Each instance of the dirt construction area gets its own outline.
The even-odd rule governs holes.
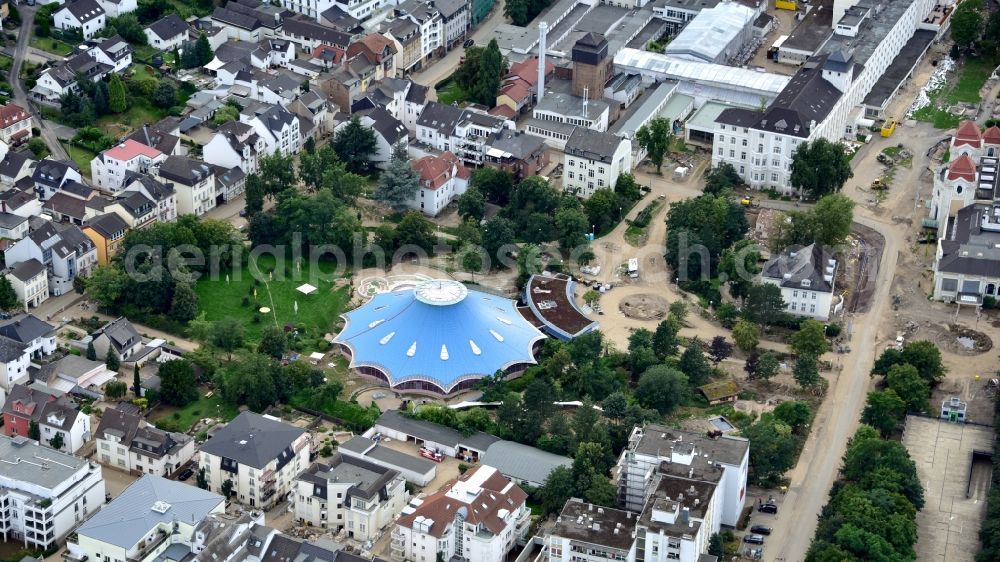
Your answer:
[[[908,416],[906,421],[903,442],[915,462],[919,479],[924,488],[925,505],[917,515],[918,537],[916,548],[917,559],[923,562],[947,562],[972,561],[979,547],[978,531],[986,510],[985,501],[991,474],[990,461],[973,457],[973,450],[991,451],[993,439],[991,428],[965,424],[958,424],[936,419]]]

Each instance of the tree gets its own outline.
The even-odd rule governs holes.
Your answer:
[[[37,441],[40,440],[40,431],[39,424],[33,420],[29,422],[28,438],[32,439]]]
[[[742,184],[742,180],[735,168],[729,163],[724,162],[708,171],[705,176],[705,182],[704,193],[716,195],[721,195],[735,187]]]
[[[196,57],[197,66],[203,66],[211,62],[215,56],[205,33],[200,33],[193,50]]]
[[[258,351],[263,354],[277,359],[281,358],[287,347],[287,339],[284,332],[278,326],[268,325],[263,328],[260,342],[258,346]]]
[[[369,170],[371,156],[377,152],[377,143],[374,132],[371,128],[362,125],[357,115],[354,115],[348,123],[336,132],[332,145],[334,150],[349,172],[357,174],[365,173]]]
[[[537,494],[541,505],[542,511],[546,514],[559,512],[565,504],[574,494],[575,489],[574,484],[573,474],[570,468],[565,466],[558,466],[550,472],[543,486],[538,490]]]
[[[615,183],[614,188],[615,193],[627,201],[638,201],[642,196],[641,189],[633,174],[629,173],[621,173],[618,177]]]
[[[420,212],[411,210],[405,214],[395,230],[395,239],[399,247],[414,246],[421,248],[429,253],[433,251],[436,240],[434,229],[435,225]]]
[[[901,357],[903,361],[915,367],[920,374],[929,384],[933,384],[945,376],[946,370],[942,362],[940,350],[933,342],[925,340],[911,341],[903,346]]]
[[[482,272],[484,265],[483,255],[477,251],[466,251],[462,256],[461,267],[472,275],[472,281],[475,282],[475,273]]]
[[[689,312],[687,305],[683,300],[676,300],[668,306],[670,315],[677,319],[678,323],[683,323]]]
[[[833,142],[821,137],[814,141],[801,143],[793,155],[791,181],[792,185],[807,196],[816,199],[828,194],[838,192],[842,187],[853,175],[850,165],[850,160],[841,143]]]
[[[164,403],[177,407],[182,407],[198,399],[197,379],[192,363],[185,359],[175,359],[160,364],[158,374],[161,382],[160,397]]]
[[[231,404],[237,405],[246,404],[252,411],[261,412],[278,402],[290,390],[281,378],[281,370],[279,365],[270,357],[257,353],[244,354],[223,380],[222,389],[223,398]]]
[[[896,432],[906,413],[906,403],[890,388],[885,391],[875,391],[869,392],[864,410],[862,414],[862,423],[869,425],[877,429],[883,437],[887,437]]]
[[[983,8],[981,0],[965,0],[956,7],[951,17],[950,35],[955,44],[961,48],[971,48],[979,38],[983,25]]]
[[[245,203],[245,209],[248,217],[253,218],[253,216],[262,211],[265,193],[263,184],[259,175],[254,173],[247,177],[245,185],[245,192],[246,196]]]
[[[707,554],[714,556],[719,560],[723,560],[725,557],[725,551],[723,542],[720,533],[714,533],[710,536]]]
[[[640,147],[645,150],[650,160],[656,167],[657,174],[660,174],[665,154],[668,152],[672,137],[672,130],[670,121],[666,118],[658,117],[653,119],[647,124],[640,127],[636,133],[636,139]]]
[[[230,479],[226,479],[221,485],[221,492],[226,498],[230,498],[233,492],[234,488],[234,482]]]
[[[744,315],[747,320],[766,327],[776,322],[784,315],[786,305],[782,296],[780,287],[769,283],[751,285],[744,303]]]
[[[470,188],[475,188],[481,191],[487,200],[493,203],[503,206],[507,203],[513,189],[513,179],[510,173],[505,171],[489,167],[483,167],[473,172],[470,181]]]
[[[576,206],[568,205],[562,207],[556,212],[555,219],[555,226],[560,247],[565,251],[571,251],[587,243],[586,236],[590,223],[587,216],[578,205]]]
[[[799,356],[807,355],[814,357],[818,357],[830,350],[830,346],[825,335],[825,327],[823,323],[813,319],[808,319],[801,322],[798,331],[792,335],[790,347],[795,354]]]
[[[804,388],[809,388],[814,386],[820,382],[820,376],[818,370],[818,363],[816,357],[811,355],[801,355],[797,357],[793,370],[793,377],[800,386]]]
[[[725,337],[720,335],[713,338],[708,349],[708,354],[712,361],[716,366],[721,362],[732,355],[733,348],[733,344],[727,341]]]
[[[746,297],[756,275],[760,270],[758,263],[761,259],[761,253],[755,242],[750,239],[738,240],[733,246],[723,251],[719,267],[719,280],[729,282],[730,294],[735,298],[741,299]]]
[[[190,284],[186,283],[177,283],[174,288],[174,294],[171,302],[170,311],[171,317],[181,321],[189,321],[195,318],[198,313],[198,296]]]
[[[854,203],[850,198],[840,194],[830,194],[822,197],[812,209],[805,211],[794,211],[786,214],[787,220],[777,221],[777,231],[772,240],[771,248],[775,251],[782,251],[791,246],[808,246],[814,243],[830,247],[839,246],[845,242],[851,231]]]
[[[706,383],[711,374],[712,370],[705,357],[702,344],[696,337],[685,350],[682,354],[677,366],[687,377],[692,386],[696,387]]]
[[[113,346],[109,344],[105,359],[105,363],[107,368],[113,372],[117,373],[120,368],[120,359]]]
[[[126,42],[136,45],[147,45],[148,41],[144,32],[144,28],[135,13],[125,13],[115,17],[108,17],[106,23],[106,27],[101,31],[100,35],[107,37],[111,37],[115,35],[120,35]]]
[[[652,408],[664,415],[670,413],[676,406],[682,402],[688,391],[688,377],[682,372],[664,365],[660,365],[649,368],[639,377],[639,381],[635,391],[636,397],[643,406]]]
[[[109,108],[111,112],[118,114],[125,112],[128,107],[124,83],[121,78],[117,73],[112,73],[108,84],[109,92]]]
[[[62,432],[57,432],[53,438],[49,440],[49,444],[53,449],[57,450],[61,450],[64,444],[64,438]]]
[[[482,220],[485,215],[486,209],[486,203],[484,195],[478,188],[470,187],[458,198],[458,215],[464,219],[472,218],[478,221]]]
[[[203,489],[208,489],[208,483],[206,474],[206,470],[203,468],[199,468],[196,474],[196,484],[198,488]]]
[[[791,427],[794,433],[798,433],[805,428],[811,418],[811,408],[807,402],[796,400],[791,400],[780,403],[774,410],[773,413],[776,418]]]
[[[743,431],[743,436],[749,439],[755,445],[751,447],[749,462],[752,469],[753,479],[758,484],[774,484],[794,464],[798,448],[798,439],[794,435],[790,426],[769,415],[765,415],[757,422],[753,424]]]
[[[772,352],[765,352],[757,357],[755,365],[751,376],[747,375],[752,379],[759,379],[768,380],[777,374],[780,367],[780,363],[776,354]],[[751,357],[757,352],[755,351],[751,353]],[[750,365],[750,358],[746,364]]]
[[[483,245],[491,264],[499,262],[501,255],[501,251],[504,247],[513,245],[515,241],[515,231],[513,223],[509,220],[501,217],[494,217],[485,224],[483,230]]]
[[[756,324],[741,318],[737,321],[732,330],[732,337],[737,347],[747,354],[759,345],[759,330]]]
[[[174,106],[177,102],[176,90],[169,80],[160,80],[150,99],[154,106],[164,108],[169,108]]]
[[[591,225],[599,233],[616,222],[620,212],[620,208],[618,198],[610,188],[602,188],[595,191],[584,203],[584,208]]]
[[[420,175],[410,166],[409,157],[404,146],[400,143],[393,147],[392,156],[387,167],[380,175],[374,194],[375,199],[387,205],[397,212],[401,212],[407,208],[410,201],[414,199],[419,190]]]
[[[105,385],[104,390],[104,394],[107,399],[114,400],[124,397],[128,389],[127,385],[123,381],[112,380]]]
[[[627,399],[624,393],[618,391],[607,396],[601,403],[604,416],[613,420],[620,420],[625,417],[628,405]]]
[[[134,394],[136,398],[142,398],[142,390],[140,374],[140,368],[138,363],[135,363],[133,371],[133,384],[132,389]]]
[[[506,71],[506,64],[495,39],[491,39],[480,57],[477,72],[477,78],[471,92],[472,101],[491,107],[496,104],[496,100],[500,87],[502,78]]]
[[[5,276],[0,278],[0,310],[12,310],[16,308],[20,308],[21,304],[16,292],[13,287],[8,278]]]
[[[231,317],[214,322],[211,327],[210,336],[210,340],[213,345],[228,354],[228,360],[232,361],[232,353],[244,345],[245,334],[243,323]]]
[[[35,158],[39,160],[50,154],[49,148],[43,139],[35,137],[29,140],[27,146],[29,150]]]
[[[97,360],[96,350],[93,345],[92,341],[88,343],[85,355],[86,359],[93,361]]]
[[[895,392],[906,405],[907,411],[919,413],[927,412],[929,408],[928,399],[930,395],[930,389],[928,383],[920,374],[915,366],[908,364],[896,364],[889,369],[885,379],[888,388]]]
[[[669,317],[658,324],[653,336],[652,348],[657,355],[661,360],[676,355],[678,348],[679,338],[678,340],[679,323],[675,318]]]

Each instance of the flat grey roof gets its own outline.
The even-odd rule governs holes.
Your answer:
[[[811,55],[816,53],[832,35],[833,0],[826,0],[816,4],[812,9],[793,30],[786,41],[782,44],[781,49],[790,49],[807,52]]]
[[[722,111],[730,107],[734,107],[733,105],[710,101],[707,102],[690,117],[687,121],[687,126],[701,129],[711,131],[715,130],[715,120]]]
[[[421,474],[426,474],[437,466],[431,461],[416,457],[376,444],[370,439],[360,436],[355,436],[338,447],[341,449],[357,453],[384,463],[388,466]]]
[[[25,482],[50,490],[69,480],[82,468],[88,465],[88,460],[39,445],[37,441],[21,436],[12,437],[0,436],[0,458],[5,462],[0,462],[0,486],[3,478],[16,482]]]
[[[396,410],[388,410],[379,417],[375,424],[395,430],[425,441],[429,441],[456,448],[460,445],[484,453],[491,444],[499,440],[497,437],[481,432],[466,436],[451,428],[423,420],[408,418]]]
[[[879,79],[875,83],[865,98],[863,104],[869,106],[883,108],[897,88],[908,76],[935,37],[935,32],[928,30],[917,30],[902,48],[899,53]]]
[[[488,465],[497,469],[506,476],[518,480],[541,484],[545,482],[552,470],[560,466],[572,466],[572,459],[544,451],[533,447],[510,441],[497,441],[488,448],[482,460],[482,464]]]
[[[78,534],[125,549],[130,549],[156,526],[177,521],[194,524],[199,523],[226,500],[223,496],[182,482],[170,480],[154,475],[145,475],[130,485],[116,498],[78,528]]]

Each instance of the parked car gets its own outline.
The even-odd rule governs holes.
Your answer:
[[[744,536],[744,542],[751,544],[755,544],[760,545],[764,543],[764,536],[757,534],[748,535]]]
[[[187,468],[180,473],[178,477],[179,481],[185,481],[189,479],[193,474],[193,470],[189,468]]]
[[[475,43],[473,39],[467,39],[463,44],[463,48],[467,48],[472,47]]]
[[[752,533],[767,536],[771,534],[772,530],[771,528],[766,526],[760,525],[753,525],[750,530]]]
[[[772,514],[777,514],[778,510],[777,505],[770,503],[766,503],[768,504],[763,504],[758,507],[758,512]]]

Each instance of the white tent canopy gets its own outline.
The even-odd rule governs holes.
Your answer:
[[[308,295],[313,293],[317,291],[316,287],[309,284],[304,284],[296,288],[298,291],[304,294]]]
[[[323,359],[324,355],[324,353],[317,352],[313,352],[309,356],[311,360],[317,361]]]

